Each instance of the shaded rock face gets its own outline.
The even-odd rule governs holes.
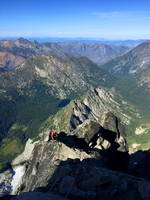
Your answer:
[[[28,193],[24,193],[16,197],[11,198],[10,196],[10,199],[15,200],[33,200],[31,199],[35,200],[33,199],[40,200],[65,200],[65,198],[61,196],[52,194],[53,193],[48,193],[34,192],[30,192]],[[6,200],[8,200],[7,198]]]
[[[150,168],[149,170],[150,162],[150,150],[146,150],[148,151],[138,151],[133,154],[130,155],[130,162],[129,169],[129,173],[135,176],[141,177],[146,179],[150,180]]]
[[[103,161],[103,166],[115,170],[127,171],[129,159],[128,152],[128,146],[125,138],[125,134],[123,130],[122,126],[116,117],[111,113],[107,113],[105,116],[104,127],[103,127],[97,122],[89,120],[87,120],[82,124],[75,129],[71,134],[75,135],[79,138],[84,139],[84,140],[88,145],[91,149],[95,149],[95,148],[100,150],[99,152],[101,160]]]
[[[84,160],[81,162],[77,161],[75,162],[72,160],[60,163],[60,167],[71,169],[72,170],[65,170],[69,173],[64,177],[58,178],[57,174],[60,174],[59,167],[58,167],[56,172],[50,181],[48,187],[45,189],[48,191],[58,192],[60,194],[70,199],[76,199],[74,198],[85,199],[110,199],[108,200],[115,199],[121,200],[124,199],[136,199],[140,200],[144,199],[148,199],[150,195],[147,193],[148,191],[147,189],[150,183],[127,175],[116,172],[113,172],[99,167],[99,163],[94,162],[94,160]]]
[[[128,199],[131,200],[135,199],[140,200],[149,200],[150,196],[150,182],[124,174],[118,172],[114,172],[100,167],[99,162],[94,159],[84,159],[83,161],[71,159],[60,162],[50,179],[49,179],[46,187],[40,187],[36,189],[36,192],[40,193],[39,197],[40,196],[44,198],[44,194],[56,194],[61,196],[66,199],[73,200],[77,199],[84,200],[90,199],[91,200],[97,200],[101,199],[112,200],[116,199],[119,200],[124,200]],[[16,199],[22,199],[21,197],[29,195],[34,195],[34,191],[33,193],[26,193],[19,195]]]
[[[69,158],[75,159],[76,158],[80,159],[90,157],[86,152],[77,150],[76,151],[57,141],[52,141],[50,142],[40,142],[35,146],[32,157],[27,165],[27,169],[23,178],[23,182],[21,187],[20,190],[23,191],[32,191],[39,187],[44,187],[48,184],[48,180],[51,178],[60,162]]]

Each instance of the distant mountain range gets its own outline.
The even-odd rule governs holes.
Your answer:
[[[112,45],[121,46],[126,46],[130,48],[132,48],[146,41],[147,40],[142,39],[134,40],[110,40],[99,38],[91,39],[93,38],[56,38],[52,37],[54,38],[29,38],[29,40],[33,41],[35,40],[39,42],[57,42],[55,43],[60,42],[73,42],[90,43],[96,43]]]
[[[104,44],[96,43],[92,43],[74,42],[66,42],[62,43],[58,43],[59,47],[60,46],[67,51],[75,55],[79,56],[83,56],[87,57],[94,62],[98,64],[100,64],[107,61],[107,60],[117,56],[126,52],[126,51],[130,49],[124,46],[116,46]]]
[[[30,57],[34,57],[40,55],[56,55],[61,58],[72,57],[76,56],[77,57],[81,56],[85,56],[92,60],[94,62],[99,63],[97,64],[102,63],[106,61],[106,60],[121,54],[127,51],[129,49],[126,47],[118,47],[110,45],[102,44],[90,43],[92,44],[80,43],[51,43],[53,42],[39,43],[33,40],[33,42],[23,38],[20,38],[16,40],[1,40],[0,43],[0,71],[6,71],[20,65],[26,58]]]

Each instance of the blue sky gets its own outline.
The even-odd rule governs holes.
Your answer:
[[[96,38],[119,39],[150,39],[150,0],[107,0],[47,0],[2,0],[0,4],[0,36],[3,37],[72,37],[81,37]]]

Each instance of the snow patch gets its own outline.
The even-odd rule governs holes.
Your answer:
[[[14,175],[11,183],[12,189],[12,193],[10,194],[14,194],[12,195],[16,194],[16,192],[21,183],[23,175],[24,175],[25,171],[25,166],[21,165],[23,166],[17,166],[14,170]]]

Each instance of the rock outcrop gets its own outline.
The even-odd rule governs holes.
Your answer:
[[[23,182],[21,188],[21,190],[26,192],[29,191],[34,191],[36,188],[41,187],[46,187],[50,178],[51,178],[61,161],[69,159],[74,159],[78,158],[79,159],[86,158],[90,157],[87,153],[82,151],[76,150],[76,151],[68,147],[64,144],[58,141],[44,142],[43,143],[42,141],[35,145],[35,146],[32,157],[31,157],[29,162],[27,165],[27,169],[23,178]]]
[[[98,122],[90,120],[87,120],[72,131],[67,133],[61,131],[57,140],[57,141],[53,140],[49,141],[41,141],[36,143],[29,161],[26,166],[26,170],[24,175],[23,180],[18,192],[24,192],[33,191],[41,187],[47,187],[49,184],[49,182],[56,172],[58,167],[61,166],[61,163],[70,162],[67,160],[72,160],[72,162],[81,162],[87,159],[93,160],[93,162],[99,163],[98,166],[105,167],[121,171],[126,171],[128,164],[128,147],[125,139],[123,134],[120,130],[120,124],[115,116],[111,113],[107,113],[104,123],[104,128]],[[60,176],[65,176],[69,175],[66,169],[65,170],[63,166],[60,173]]]

